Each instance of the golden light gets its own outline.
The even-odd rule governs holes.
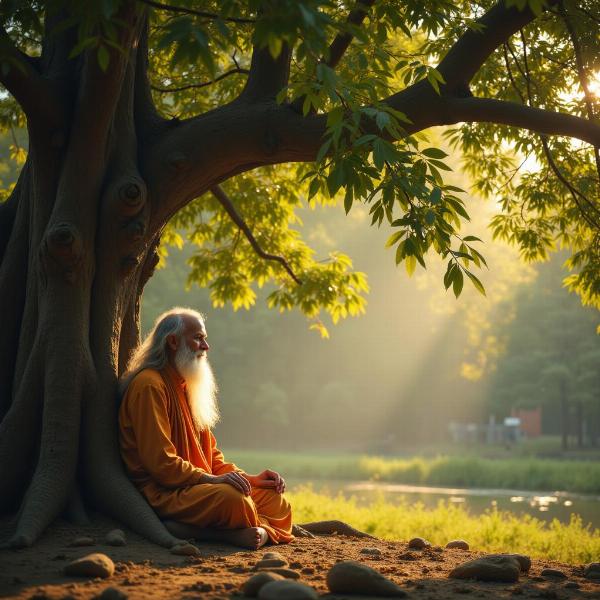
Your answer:
[[[590,79],[589,84],[589,89],[592,94],[598,98],[600,98],[600,72],[596,72]]]

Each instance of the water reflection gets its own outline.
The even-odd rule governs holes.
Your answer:
[[[354,496],[360,504],[368,504],[382,495],[386,501],[393,503],[404,501],[409,502],[422,502],[425,506],[433,508],[442,500],[462,506],[474,514],[480,514],[491,508],[511,512],[517,515],[529,514],[546,521],[555,519],[568,524],[573,513],[580,515],[584,524],[590,524],[592,528],[600,528],[600,496],[578,495],[561,492],[554,493],[516,490],[470,488],[450,488],[367,482],[330,481],[326,483],[315,481],[310,483],[316,491],[327,491],[334,494],[341,493],[347,497]],[[310,482],[295,480],[295,484]]]

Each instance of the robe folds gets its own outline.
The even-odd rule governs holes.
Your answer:
[[[128,386],[119,410],[119,433],[121,454],[131,479],[160,517],[204,528],[232,529],[263,526],[273,543],[285,543],[293,540],[291,507],[285,498],[272,489],[252,488],[251,496],[246,496],[229,484],[199,483],[203,474],[221,475],[233,471],[244,472],[232,463],[226,462],[211,431],[207,429],[198,433],[193,421],[186,395],[185,382],[174,368],[168,365],[162,370],[145,369],[135,376]]]

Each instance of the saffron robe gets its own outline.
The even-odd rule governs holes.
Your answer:
[[[168,365],[160,371],[146,369],[137,374],[130,383],[122,401],[119,411],[119,433],[121,453],[129,476],[160,517],[204,528],[232,529],[262,526],[273,543],[285,543],[293,540],[291,507],[282,495],[271,489],[252,488],[251,495],[247,496],[229,484],[199,483],[203,474],[221,475],[233,471],[244,472],[232,463],[226,462],[211,431],[207,429],[198,434],[193,422],[186,395],[185,382],[174,368]]]

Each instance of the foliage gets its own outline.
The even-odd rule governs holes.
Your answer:
[[[585,493],[598,493],[600,489],[600,465],[593,461],[553,460],[529,458],[509,459],[488,459],[475,456],[439,456],[435,458],[400,458],[338,454],[327,456],[322,454],[254,451],[230,451],[226,456],[250,472],[260,469],[260,465],[268,464],[290,477],[299,477],[312,479],[370,480],[404,484],[532,490],[563,491]]]
[[[355,499],[346,499],[341,495],[334,497],[305,488],[287,494],[293,505],[297,522],[306,522],[334,518],[342,520],[359,529],[383,539],[394,540],[407,540],[418,535],[427,539],[436,545],[445,545],[450,539],[468,539],[472,550],[488,552],[520,552],[539,558],[562,561],[573,564],[585,563],[595,560],[600,550],[600,530],[583,526],[581,519],[574,514],[569,524],[561,524],[557,519],[548,524],[528,515],[519,517],[507,512],[489,510],[482,515],[474,517],[462,507],[441,502],[436,509],[428,510],[421,503],[411,504],[404,502],[391,504],[381,499],[367,506],[359,506]]]
[[[257,0],[206,1],[200,11],[193,0],[180,0],[176,9],[151,9],[150,74],[159,110],[176,122],[216,108],[235,99],[245,84],[253,44],[277,57],[292,47],[290,81],[277,98],[305,114],[327,113],[327,131],[315,163],[269,167],[234,177],[223,185],[265,250],[283,255],[303,284],[299,285],[277,264],[260,261],[218,204],[209,197],[192,203],[173,219],[163,241],[180,244],[184,228],[199,250],[191,260],[190,282],[210,286],[214,304],[248,308],[256,301],[254,285],[273,284],[268,304],[283,310],[298,306],[313,322],[313,326],[326,336],[326,328],[320,317],[322,310],[335,320],[364,311],[365,275],[351,271],[351,260],[338,252],[320,261],[296,231],[298,206],[342,202],[347,213],[360,202],[368,207],[373,225],[391,227],[387,246],[394,249],[396,264],[403,263],[409,275],[434,252],[447,262],[442,284],[459,296],[467,279],[482,294],[485,288],[472,269],[486,265],[476,235],[461,233],[461,224],[470,219],[460,189],[445,182],[446,153],[421,135],[407,135],[411,120],[383,100],[416,81],[426,82],[438,94],[444,93],[444,79],[435,66],[463,31],[479,27],[474,21],[495,3],[489,0],[473,4],[465,0],[421,2],[377,0],[360,27],[347,21],[347,5],[331,0],[283,1],[265,4]],[[527,259],[541,259],[560,244],[572,249],[570,286],[588,304],[597,304],[600,297],[599,261],[597,247],[598,177],[590,147],[563,138],[543,139],[523,130],[496,125],[468,123],[448,130],[448,138],[462,153],[478,194],[499,196],[501,213],[492,219],[494,234],[516,244]],[[539,17],[490,56],[473,80],[469,93],[508,100],[595,119],[598,115],[598,99],[581,97],[582,73],[590,82],[600,67],[596,31],[597,5],[592,0],[564,2],[564,10],[555,6],[542,14],[543,0],[511,0],[506,4],[532,9]],[[123,0],[96,0],[86,3],[52,0],[49,12],[69,7],[78,41],[71,56],[92,49],[101,68],[110,69],[110,50],[118,48]],[[42,3],[12,1],[3,3],[0,20],[15,43],[32,54],[40,53]],[[2,126],[23,125],[23,117],[11,96],[0,99]],[[354,41],[337,66],[330,64],[330,42],[337,35],[353,35]],[[567,40],[574,36],[582,49],[578,65]]]

